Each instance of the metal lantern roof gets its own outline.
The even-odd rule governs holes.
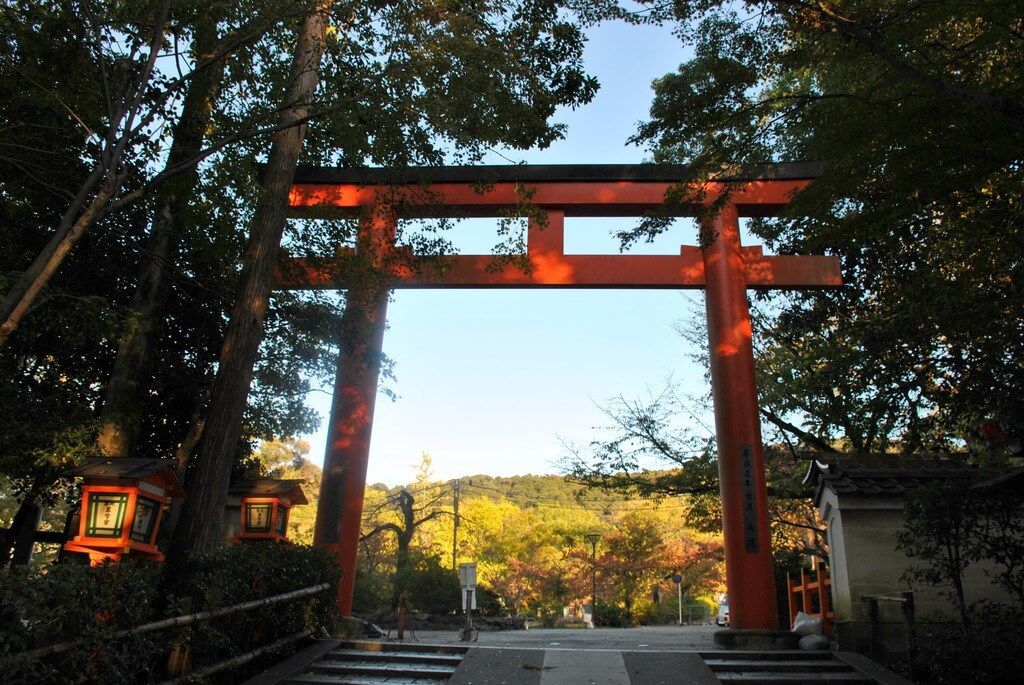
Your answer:
[[[308,505],[308,501],[300,485],[307,482],[303,479],[267,479],[253,479],[232,483],[229,487],[228,494],[233,496],[246,497],[269,497],[286,498],[294,505]]]

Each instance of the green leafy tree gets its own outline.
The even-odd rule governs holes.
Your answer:
[[[1020,517],[1024,512],[1024,503],[1012,490],[998,487],[975,490],[969,489],[970,482],[959,481],[933,486],[908,494],[904,502],[904,527],[898,535],[898,545],[913,562],[905,575],[906,580],[936,587],[950,600],[965,631],[969,632],[976,608],[968,602],[964,589],[964,575],[972,567],[978,567],[1012,599],[1014,611],[1024,611],[1024,538],[1019,525]]]
[[[653,517],[639,513],[631,513],[625,515],[618,523],[613,532],[601,541],[604,552],[600,557],[598,565],[606,588],[611,591],[613,597],[622,604],[630,621],[634,620],[634,606],[640,597],[646,597],[657,582],[664,576],[670,565],[666,557],[665,541],[659,525]]]
[[[610,425],[585,446],[568,445],[560,466],[571,481],[596,490],[648,498],[685,497],[687,507],[684,516],[688,524],[704,532],[721,531],[721,506],[717,457],[709,428],[702,437],[685,417],[695,418],[697,408],[707,408],[707,398],[682,397],[674,386],[668,385],[658,393],[650,393],[639,399],[615,398],[604,409]],[[824,529],[803,482],[807,462],[798,458],[791,446],[772,445],[765,450],[765,464],[773,548],[781,558],[789,558],[791,550],[824,556]]]
[[[262,441],[253,456],[258,464],[258,475],[274,478],[302,480],[301,487],[310,504],[293,507],[288,515],[288,538],[296,544],[312,545],[316,511],[322,477],[322,469],[307,458],[311,446],[304,440],[293,438],[285,438],[280,440]]]
[[[417,506],[417,500],[410,490],[403,488],[388,498],[374,511],[374,515],[383,514],[387,520],[375,524],[371,530],[361,536],[361,541],[368,540],[386,531],[394,535],[395,543],[394,582],[391,606],[397,606],[399,595],[404,591],[410,590],[411,579],[415,576],[412,544],[418,530],[426,523],[442,516],[450,516],[451,512],[439,507],[443,496],[432,493],[432,497],[424,497]],[[433,559],[434,555],[422,555],[418,558],[424,563],[428,563],[423,559]]]
[[[97,453],[96,437],[116,422],[119,434],[114,455],[177,457],[183,470],[205,424],[205,409],[242,247],[236,231],[238,207],[249,199],[220,189],[233,157],[202,145],[206,133],[219,145],[267,132],[255,127],[268,113],[257,107],[207,126],[229,95],[214,96],[222,82],[199,88],[198,74],[209,74],[198,31],[216,22],[219,60],[234,64],[270,33],[285,31],[276,19],[302,3],[251,3],[245,7],[181,2],[166,30],[190,49],[179,56],[185,78],[161,73],[148,80],[143,129],[134,132],[116,171],[120,196],[93,218],[22,319],[17,332],[0,349],[4,393],[0,408],[0,472],[9,475],[11,497],[27,510],[18,520],[32,520],[31,507],[56,505],[67,495],[65,473],[85,456]],[[6,248],[0,266],[0,286],[9,291],[53,237],[54,227],[105,159],[100,138],[108,133],[112,109],[126,93],[103,89],[103,72],[133,89],[142,75],[127,54],[146,55],[145,46],[124,44],[132,35],[149,36],[152,25],[131,34],[127,28],[147,17],[147,5],[118,10],[117,3],[22,3],[4,12],[2,131],[0,145],[5,162],[0,177],[0,236]],[[274,303],[245,413],[242,437],[230,451],[233,461],[248,453],[255,439],[312,431],[318,419],[303,401],[311,379],[322,378],[334,361],[328,357],[333,307],[316,305],[315,298],[283,295]],[[146,134],[171,129],[170,150]],[[154,182],[162,170],[173,170],[166,187]],[[198,159],[207,154],[210,164],[193,174]],[[225,12],[217,23],[206,10]],[[128,411],[114,422],[117,404]],[[226,89],[234,94],[236,69]],[[183,109],[159,106],[180,101]]]
[[[957,482],[947,482],[907,494],[904,500],[904,527],[898,535],[898,546],[912,561],[903,578],[913,585],[921,584],[934,587],[951,602],[958,620],[950,624],[941,622],[925,623],[917,633],[914,645],[917,677],[928,682],[958,682],[981,679],[990,682],[1012,680],[1021,643],[1018,626],[1024,609],[1022,594],[1022,569],[1024,565],[1024,539],[1019,524],[1024,508],[1021,498],[1008,483],[977,489],[967,479]],[[979,570],[988,576],[994,585],[1003,589],[1010,601],[993,601],[992,596],[970,602],[964,591],[965,573]]]
[[[964,574],[973,562],[970,546],[977,521],[967,506],[959,487],[955,485],[925,489],[907,497],[904,504],[905,527],[897,534],[898,546],[911,558],[924,562],[912,565],[904,575],[905,580],[936,586],[950,600],[965,631],[969,631],[971,623],[970,610],[964,591]]]
[[[1014,436],[1020,433],[1023,336],[1017,312],[1024,301],[1020,191],[1024,94],[1019,72],[1024,64],[1019,6],[1012,1],[977,4],[897,2],[695,2],[651,3],[652,20],[675,23],[682,39],[693,46],[695,57],[656,81],[650,120],[639,127],[635,141],[650,144],[656,161],[690,163],[697,178],[707,178],[727,164],[761,161],[829,160],[822,177],[797,196],[782,221],[753,220],[751,230],[782,254],[832,252],[840,257],[847,288],[768,297],[762,304],[760,390],[764,406],[828,444],[841,440],[855,450],[942,449],[973,440],[980,421],[996,417]],[[626,242],[662,229],[665,220],[653,217],[636,230],[622,232]]]
[[[394,3],[384,5],[322,2],[308,15],[298,36],[293,76],[285,91],[281,123],[298,124],[322,105],[324,114],[311,132],[306,160],[393,166],[459,160],[477,161],[494,144],[521,148],[549,144],[561,135],[561,128],[549,121],[558,106],[587,103],[596,89],[596,81],[584,73],[581,60],[583,37],[569,6],[554,2],[450,4]],[[281,128],[275,135],[264,177],[265,192],[260,194],[251,219],[246,256],[208,405],[204,435],[190,477],[191,496],[185,503],[170,552],[173,559],[218,544],[209,522],[219,520],[231,464],[230,452],[242,433],[241,419],[264,329],[285,220],[287,195],[308,127]],[[369,284],[379,296],[385,282],[378,273]],[[341,344],[354,345],[349,327]],[[376,370],[379,360],[367,362]]]
[[[612,536],[619,522],[636,519],[649,523],[661,541],[654,558],[646,557],[641,562],[646,574],[635,595],[639,602],[671,572],[683,574],[684,590],[696,596],[720,591],[723,580],[721,535],[717,532],[707,534],[687,526],[680,509],[689,508],[682,499],[640,497],[634,494],[595,492],[593,501],[587,496],[591,491],[563,477],[551,475],[498,478],[475,476],[460,479],[458,560],[476,562],[480,587],[492,597],[491,610],[546,619],[561,618],[562,607],[587,601],[591,593],[591,548],[586,536],[596,530],[606,530],[605,538]],[[394,499],[401,488],[390,489],[376,484],[367,488],[357,576],[356,605],[363,614],[390,611],[397,553],[397,537],[380,524],[391,522],[401,529],[403,521]],[[408,546],[410,584],[428,569],[415,560],[422,558],[443,559],[446,567],[451,550],[453,516],[438,516],[419,525]],[[429,469],[406,487],[419,498],[434,497],[441,508],[451,500],[453,483],[430,482]],[[612,578],[599,569],[599,597],[611,598],[604,589],[612,587]],[[599,546],[602,556],[607,552],[603,541]]]
[[[75,45],[84,64],[79,74],[85,78],[71,90],[89,94],[96,106],[78,110],[74,99],[64,99],[65,92],[46,89],[45,80],[31,83],[60,111],[58,127],[72,130],[84,143],[77,149],[89,172],[59,191],[64,194],[64,211],[52,218],[52,234],[29,265],[8,286],[0,307],[0,345],[4,344],[41,296],[49,281],[81,240],[102,218],[141,200],[172,179],[193,171],[198,163],[229,144],[276,130],[264,113],[218,139],[216,143],[201,150],[208,111],[217,93],[224,58],[257,39],[296,9],[292,2],[257,3],[230,17],[229,5],[166,0],[133,4],[89,0],[72,3],[44,3],[37,10],[14,5],[4,18],[15,34],[30,37],[51,14],[61,19],[67,14],[81,34]],[[189,181],[162,195],[151,246],[164,258],[172,237],[165,223],[180,205],[172,196],[188,192]],[[39,147],[22,143],[13,161],[23,170],[40,172],[49,160],[32,154],[50,146],[45,142]],[[182,103],[185,107],[169,151],[163,151],[159,133]],[[143,304],[158,302],[144,290],[159,287],[159,277],[144,271],[138,313],[147,319]],[[192,42],[194,62],[186,66],[177,51],[178,41]],[[242,25],[217,38],[217,23],[242,17]],[[10,42],[12,56],[20,57],[17,42]],[[174,63],[175,73],[164,73],[164,64]],[[36,174],[36,181],[48,185],[47,177]],[[27,76],[15,60],[14,72]],[[282,121],[279,125],[294,126],[295,122]]]

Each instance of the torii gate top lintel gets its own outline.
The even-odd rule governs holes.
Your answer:
[[[667,191],[693,176],[684,165],[641,164],[637,165],[529,165],[346,169],[300,166],[294,177],[289,210],[292,216],[352,216],[373,206],[390,206],[396,218],[447,215],[463,217],[499,217],[509,209],[529,203],[547,212],[547,226],[530,221],[527,234],[527,253],[531,266],[529,274],[517,265],[498,266],[491,255],[457,255],[444,257],[443,267],[421,258],[413,269],[407,255],[393,261],[394,288],[526,288],[535,287],[681,289],[705,287],[703,252],[696,246],[681,246],[679,255],[567,255],[564,251],[564,218],[578,216],[641,216],[664,205]],[[725,216],[773,216],[822,171],[822,162],[741,165],[726,170],[714,180],[701,182],[701,203],[712,203],[728,190]],[[825,256],[765,256],[758,246],[741,249],[746,286],[753,289],[830,287],[841,284],[837,258]],[[292,261],[282,271],[277,285],[284,288],[346,288],[345,268],[335,260],[329,265]],[[672,212],[681,216],[695,216],[697,207],[681,205]]]
[[[345,216],[384,197],[386,201],[402,204],[402,217],[436,216],[440,210],[464,217],[496,216],[498,211],[523,203],[522,187],[534,189],[529,201],[540,206],[559,206],[567,216],[637,216],[663,205],[667,188],[693,179],[693,172],[686,165],[664,164],[636,164],[632,165],[505,165],[381,168],[299,167],[294,175],[291,202],[291,215]],[[711,202],[728,183],[735,193],[729,200],[738,207],[740,216],[771,216],[788,203],[792,195],[821,174],[824,166],[820,161],[735,166],[725,170],[713,180],[699,183],[708,191],[705,201]],[[680,216],[694,216],[696,207],[682,205],[672,210]]]

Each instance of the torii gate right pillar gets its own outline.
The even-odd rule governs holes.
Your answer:
[[[706,307],[719,470],[731,629],[775,629],[778,625],[770,536],[767,513],[767,496],[755,379],[751,324],[747,298],[747,276],[739,238],[738,214],[734,205],[728,205],[707,226],[714,238],[703,250],[706,285]]]

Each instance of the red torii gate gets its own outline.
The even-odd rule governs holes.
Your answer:
[[[342,614],[351,613],[357,548],[388,295],[390,288],[616,288],[705,289],[730,608],[730,626],[737,629],[773,629],[778,623],[767,513],[767,501],[746,289],[784,289],[841,286],[838,258],[827,256],[765,256],[759,247],[741,247],[739,235],[740,216],[772,216],[820,173],[817,162],[739,167],[716,181],[700,184],[699,201],[707,205],[725,197],[721,210],[704,225],[710,241],[705,248],[682,246],[679,255],[564,255],[564,216],[640,216],[663,207],[667,190],[689,178],[686,167],[675,165],[502,166],[389,169],[299,168],[290,197],[291,216],[361,216],[356,248],[322,264],[294,260],[282,266],[277,286],[295,289],[348,289],[314,541],[339,552],[344,575],[338,595]],[[394,241],[397,218],[430,216],[499,217],[523,207],[524,201],[547,213],[546,227],[531,219],[527,231],[527,256],[531,269],[496,264],[492,255],[462,255],[415,259]],[[694,217],[697,206],[679,207],[674,214]]]

